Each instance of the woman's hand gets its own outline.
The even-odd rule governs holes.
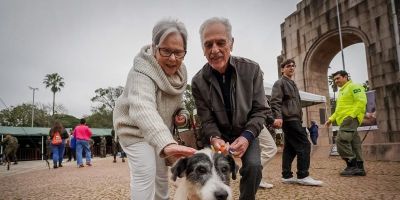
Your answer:
[[[184,146],[182,145],[175,144],[171,144],[164,147],[163,152],[166,157],[168,157],[172,156],[176,158],[187,157],[193,155],[197,150],[193,148]]]

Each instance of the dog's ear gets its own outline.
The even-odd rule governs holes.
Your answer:
[[[236,163],[234,159],[231,155],[227,155],[227,159],[229,163],[231,169],[232,177],[233,180],[236,180],[236,175],[238,171],[239,167]]]
[[[187,166],[188,158],[180,158],[176,163],[171,169],[172,177],[171,177],[173,181],[176,181],[177,177],[182,178],[183,176],[183,174],[186,170]]]

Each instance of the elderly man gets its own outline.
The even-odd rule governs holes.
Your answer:
[[[240,185],[240,200],[250,200],[254,199],[262,177],[262,167],[260,159],[260,148],[258,136],[262,131],[267,131],[264,125],[266,118],[265,95],[263,85],[263,74],[258,64],[246,58],[231,56],[234,40],[231,33],[232,28],[228,19],[222,18],[212,18],[207,20],[201,25],[200,30],[201,41],[204,54],[208,61],[192,80],[192,90],[202,127],[204,139],[210,143],[214,148],[226,153],[229,150],[236,157],[241,158],[242,164],[240,171],[241,176]]]

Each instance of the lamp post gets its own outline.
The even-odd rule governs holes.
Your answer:
[[[337,15],[338,23],[338,27],[340,42],[341,51],[342,61],[343,69],[345,72],[345,62],[344,58],[343,45],[342,36],[341,27],[340,16],[339,9],[339,5],[338,0],[336,0],[336,7]]]
[[[34,116],[34,103],[35,95],[35,91],[39,89],[38,88],[34,88],[30,86],[29,85],[29,90],[30,88],[33,92],[33,96],[32,111],[32,121],[31,125],[33,128]]]

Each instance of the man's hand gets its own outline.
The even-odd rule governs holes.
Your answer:
[[[281,119],[275,119],[273,125],[275,128],[281,128],[283,123],[283,120]]]
[[[226,143],[223,139],[215,137],[213,138],[211,138],[210,143],[217,152],[220,151],[224,154],[228,154],[230,152],[228,152],[230,147],[229,143]]]
[[[232,151],[233,156],[237,157],[239,158],[243,156],[247,149],[249,145],[249,143],[247,139],[245,137],[241,136],[240,135],[230,146],[230,147]]]
[[[327,128],[329,128],[332,123],[329,119],[328,121],[325,122],[324,126]]]

